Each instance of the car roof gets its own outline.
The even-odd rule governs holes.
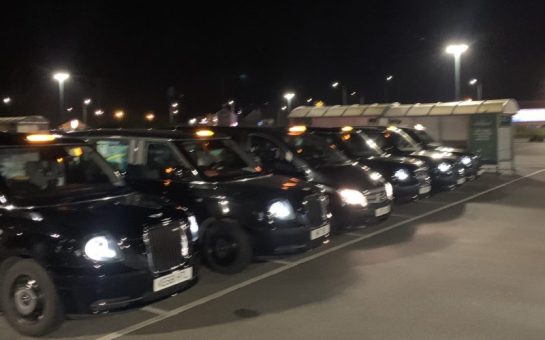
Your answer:
[[[8,132],[0,132],[0,147],[21,146],[42,146],[74,144],[85,144],[85,141],[83,139],[64,136],[55,134],[55,139],[51,141],[39,142],[30,142],[27,140],[27,136],[32,135],[51,135],[47,132],[26,133]]]
[[[96,129],[73,132],[68,133],[69,136],[85,137],[114,136],[141,137],[172,139],[177,140],[191,140],[214,139],[229,139],[229,137],[221,133],[217,133],[213,127],[177,127],[172,129],[125,129],[121,128],[117,129],[113,129],[109,128],[105,129]],[[211,130],[215,132],[213,137],[197,137],[194,133],[198,130]]]

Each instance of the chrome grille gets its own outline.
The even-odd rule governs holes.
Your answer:
[[[385,189],[382,187],[364,192],[364,194],[366,198],[368,203],[372,204],[383,203],[387,201],[387,197]]]
[[[430,184],[431,182],[431,178],[428,172],[428,168],[417,168],[414,173],[415,177],[420,184]]]
[[[327,196],[323,195],[312,195],[306,197],[303,204],[304,204],[306,214],[311,226],[320,226],[327,222],[329,211],[329,200]]]
[[[182,235],[185,231],[184,224],[180,225],[178,221],[173,221],[166,225],[161,225],[148,228],[144,231],[143,238],[146,246],[149,268],[154,273],[160,273],[171,270],[184,264],[185,260],[182,254]]]

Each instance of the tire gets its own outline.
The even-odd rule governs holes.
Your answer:
[[[2,284],[0,290],[0,294],[2,309],[7,320],[10,325],[21,334],[29,336],[41,336],[49,333],[58,328],[64,320],[64,312],[61,304],[54,284],[46,270],[39,264],[35,261],[30,259],[21,259],[12,263],[10,267],[6,269],[5,274],[2,279]],[[28,281],[34,281],[30,289],[28,287]]]
[[[234,274],[243,271],[251,261],[253,257],[253,252],[250,239],[247,233],[241,227],[234,223],[222,222],[218,222],[209,226],[203,238],[202,247],[203,257],[206,265],[214,271],[224,274]]]

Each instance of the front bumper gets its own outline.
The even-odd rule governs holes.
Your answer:
[[[109,270],[97,270],[93,272],[86,270],[69,270],[53,271],[52,276],[59,293],[60,298],[64,305],[66,314],[95,314],[125,310],[142,306],[182,291],[194,285],[198,281],[197,266],[192,259],[183,266],[174,270],[177,271],[192,268],[192,278],[170,287],[153,292],[153,280],[171,274],[173,271],[155,275],[146,269],[125,270],[118,273],[113,273]]]
[[[331,230],[331,225],[329,220],[318,226],[302,225],[297,225],[295,222],[278,226],[271,225],[263,227],[258,230],[253,231],[254,250],[255,256],[269,256],[293,254],[305,251],[317,247],[325,242],[329,237]]]
[[[420,183],[402,184],[404,185],[398,184],[394,184],[394,196],[397,201],[405,202],[413,200],[422,197],[426,197],[430,195],[432,188],[431,182],[427,183]]]

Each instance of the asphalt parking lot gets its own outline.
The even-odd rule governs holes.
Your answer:
[[[69,321],[48,337],[58,339],[115,339],[349,339],[371,338],[450,339],[542,339],[545,332],[545,267],[541,264],[545,255],[545,144],[516,143],[517,157],[516,173],[511,175],[488,174],[454,191],[438,194],[428,199],[396,206],[392,218],[378,226],[356,230],[336,237],[323,247],[297,256],[255,264],[239,275],[225,276],[202,270],[200,283],[188,291],[139,310],[108,316]],[[21,338],[0,318],[0,339]]]

